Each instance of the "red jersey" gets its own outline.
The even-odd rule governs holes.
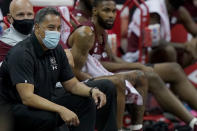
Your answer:
[[[99,42],[97,32],[96,34],[96,30],[94,24],[90,21],[86,21],[88,22],[81,23],[81,25],[79,25],[76,29],[82,26],[87,26],[91,27],[92,30],[95,34],[95,39],[94,44],[92,48],[89,52],[89,54],[96,58],[97,60],[104,61],[109,61],[109,58],[107,54],[105,48],[106,43],[107,45],[106,40],[106,34],[108,33],[104,32],[102,35],[102,42]],[[70,49],[70,47],[67,41],[67,45]],[[81,44],[83,44],[82,42]]]
[[[1,41],[0,42],[0,62],[3,61],[8,52],[8,51],[13,47]]]

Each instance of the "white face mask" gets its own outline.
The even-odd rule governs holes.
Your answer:
[[[153,48],[154,46],[158,46],[159,42],[161,38],[160,37],[160,24],[152,24],[154,25],[149,25],[148,27],[151,31],[152,44]]]

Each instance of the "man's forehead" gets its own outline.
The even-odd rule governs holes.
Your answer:
[[[107,1],[102,1],[97,5],[100,7],[114,7],[115,9],[116,5],[115,1],[111,0],[105,0]]]
[[[23,7],[19,7],[14,9],[14,13],[25,12],[33,12],[33,7],[27,7],[21,8]]]
[[[27,1],[21,0],[16,0],[12,2],[10,6],[10,11],[14,13],[17,11],[22,11],[29,10],[33,11],[33,6],[31,5],[32,4]]]
[[[61,21],[60,16],[58,16],[53,14],[50,14],[46,15],[42,23],[47,25],[54,24],[61,24]]]

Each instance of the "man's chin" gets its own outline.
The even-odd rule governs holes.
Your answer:
[[[109,30],[113,28],[113,25],[109,24],[106,24],[104,28],[104,29]]]

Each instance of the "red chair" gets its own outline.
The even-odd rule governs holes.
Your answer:
[[[185,68],[184,70],[188,78],[195,87],[197,88],[197,63],[194,64]]]
[[[3,16],[3,21],[7,27],[8,29],[10,26],[10,21],[9,23],[8,19],[6,15],[4,18]]]
[[[124,7],[129,7],[129,9],[133,8],[135,6],[139,8],[140,12],[140,33],[138,46],[139,52],[139,57],[138,61],[142,63],[146,63],[148,60],[148,54],[147,47],[150,47],[152,45],[152,41],[150,35],[150,30],[146,27],[148,27],[149,23],[150,16],[149,13],[146,13],[145,15],[144,11],[140,5],[140,3],[145,6],[146,12],[149,12],[148,6],[145,4],[144,0],[127,0],[120,11],[121,12],[126,8]],[[144,56],[146,57],[143,57]]]

